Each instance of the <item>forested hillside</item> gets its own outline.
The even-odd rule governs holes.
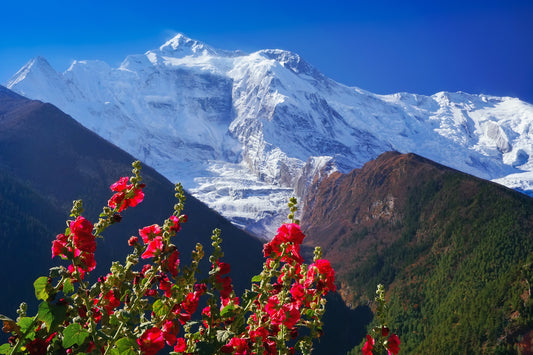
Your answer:
[[[533,305],[530,292],[532,278],[533,244],[533,199],[519,193],[436,164],[413,154],[386,153],[362,168],[346,175],[335,174],[320,183],[307,205],[303,220],[309,243],[320,243],[336,268],[343,298],[353,306],[364,304],[373,298],[376,284],[385,283],[390,304],[390,324],[402,338],[402,353],[516,353],[522,341],[526,342],[533,326]]]

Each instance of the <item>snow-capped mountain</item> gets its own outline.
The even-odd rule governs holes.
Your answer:
[[[527,192],[533,191],[533,106],[514,98],[441,92],[431,96],[404,93],[379,95],[338,83],[326,77],[296,54],[281,50],[263,50],[249,54],[238,51],[219,50],[180,34],[158,48],[139,55],[128,56],[117,69],[99,61],[76,61],[63,73],[58,73],[42,58],[33,59],[14,75],[7,87],[27,97],[52,103],[90,129],[152,166],[172,181],[180,181],[196,196],[237,224],[259,235],[267,236],[286,214],[286,203],[291,195],[303,196],[307,185],[318,175],[337,170],[345,172],[361,166],[385,151],[413,152],[450,167]]]

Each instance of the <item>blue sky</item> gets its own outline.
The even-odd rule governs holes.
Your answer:
[[[533,104],[533,0],[396,1],[388,0],[301,1],[297,0],[244,1],[116,0],[69,1],[61,0],[41,1],[27,0],[3,2],[0,8],[0,83],[5,84],[12,75],[31,58],[40,55],[45,57],[57,71],[63,72],[74,59],[101,59],[116,67],[129,54],[141,53],[159,46],[178,32],[220,49],[239,49],[250,52],[266,48],[279,48],[294,51],[329,77],[344,84],[383,94],[403,91],[429,95],[439,91],[459,91],[518,97]]]

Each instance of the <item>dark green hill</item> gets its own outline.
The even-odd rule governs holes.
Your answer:
[[[533,324],[533,304],[530,285],[533,280],[533,199],[517,192],[445,167],[415,155],[390,152],[348,174],[334,174],[319,184],[307,203],[302,222],[310,244],[319,243],[336,269],[343,299],[354,306],[364,304],[374,297],[376,284],[384,283],[390,303],[390,323],[402,340],[402,353],[435,354],[517,353],[521,342],[530,341]]]

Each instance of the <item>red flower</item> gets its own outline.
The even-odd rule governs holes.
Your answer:
[[[110,187],[111,190],[117,192],[121,192],[125,190],[128,186],[128,182],[129,178],[127,177],[121,177],[117,182],[113,183]]]
[[[318,291],[322,292],[324,295],[331,291],[336,292],[335,277],[335,273],[329,261],[325,259],[319,259],[309,266],[306,282],[305,280],[305,286],[309,287],[311,283],[316,282]]]
[[[164,267],[173,275],[171,276],[177,277],[178,273],[178,268],[180,263],[179,254],[179,253],[176,249],[163,263]]]
[[[117,298],[114,291],[110,290],[104,297],[104,300],[106,300],[104,307],[107,313],[110,315],[114,313],[114,309],[120,305],[120,298]]]
[[[242,354],[249,354],[249,350],[248,341],[249,340],[236,337],[233,337],[228,344],[224,346],[221,348],[221,352],[225,353]]]
[[[152,355],[163,349],[165,345],[165,340],[163,336],[163,332],[157,327],[153,327],[145,331],[139,339],[137,339],[137,344],[138,342],[142,354],[148,355]]]
[[[134,188],[133,184],[128,184],[129,177],[122,177],[115,183],[110,186],[111,190],[116,192],[111,198],[108,202],[108,206],[114,209],[118,207],[118,212],[122,212],[124,210],[129,207],[135,207],[138,203],[142,202],[144,198],[144,194],[142,191],[143,184],[139,185],[139,188]]]
[[[152,240],[157,236],[158,236],[162,234],[162,229],[159,225],[155,224],[152,225],[148,226],[147,226],[139,230],[139,234],[142,238],[145,244],[150,243],[148,242]]]
[[[374,344],[374,340],[370,335],[366,335],[367,340],[364,345],[362,349],[363,355],[372,355],[372,352]]]
[[[180,323],[175,320],[166,320],[164,324],[162,330],[163,332],[163,336],[166,342],[169,346],[171,346],[176,343],[177,339],[177,335],[179,332],[179,324]]]
[[[93,227],[92,223],[83,217],[79,215],[76,220],[70,223],[70,229],[73,237],[73,241],[76,248],[82,251],[93,253],[95,252],[96,248],[95,236],[92,233]]]
[[[52,258],[59,255],[63,258],[67,258],[65,254],[68,250],[67,245],[68,241],[68,237],[63,234],[60,234],[56,236],[56,241],[55,239],[52,243]]]
[[[157,236],[151,241],[149,243],[146,250],[145,251],[140,257],[144,259],[156,256],[156,255],[162,251],[163,245],[162,238],[161,236]]]
[[[395,355],[398,354],[399,350],[400,350],[399,345],[400,347],[400,341],[397,335],[396,334],[392,334],[389,338],[386,346],[389,354],[390,355],[391,353]]]
[[[174,352],[176,352],[181,353],[186,351],[187,347],[186,342],[184,338],[178,338],[177,341],[176,345],[174,348]]]
[[[302,244],[303,240],[305,236],[301,231],[300,227],[298,224],[290,223],[286,223],[281,226],[278,230],[278,235],[280,235],[283,240],[297,244]]]
[[[181,229],[180,218],[173,215],[169,217],[169,219],[172,223],[172,226],[170,227],[170,231],[179,232]],[[185,219],[186,221],[186,218]]]
[[[133,246],[138,242],[138,238],[134,236],[133,236],[129,238],[128,243],[129,246]]]

